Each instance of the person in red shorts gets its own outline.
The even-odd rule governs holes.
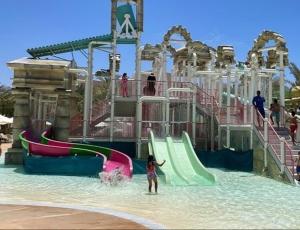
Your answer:
[[[290,120],[290,134],[292,139],[293,145],[297,145],[295,143],[295,135],[297,128],[297,117],[294,115],[296,115],[295,111],[293,111],[291,112],[292,116],[289,120]]]

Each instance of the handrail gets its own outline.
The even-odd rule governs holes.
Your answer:
[[[293,157],[291,153],[292,151],[289,145],[285,139],[284,142],[284,153],[286,157],[287,155],[289,154],[290,159],[291,158],[292,165],[292,170],[291,172],[287,165],[287,161],[285,156],[285,162],[284,163],[285,167],[289,170],[292,175],[293,180],[294,178],[294,164]],[[272,125],[268,119],[266,122],[268,129],[272,130],[273,133],[275,133],[275,136],[277,140],[280,144],[281,140],[281,138],[275,130],[273,126]],[[281,162],[281,160],[279,155],[277,155],[274,149],[273,150],[275,153],[275,154],[274,154],[278,161]],[[264,120],[264,119],[260,113],[256,110],[258,115],[263,122]],[[275,144],[270,144],[270,140],[268,140],[268,144],[271,146]],[[262,135],[262,136],[264,140],[264,135]],[[287,148],[288,151],[287,150],[286,152],[286,146]],[[282,154],[280,151],[279,154]],[[264,122],[263,124],[265,124]]]

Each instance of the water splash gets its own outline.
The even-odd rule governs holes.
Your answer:
[[[104,172],[104,171],[99,173],[100,182],[106,185],[115,186],[117,186],[124,183],[124,182],[128,181],[128,178],[122,174],[122,168],[117,168],[109,172]]]

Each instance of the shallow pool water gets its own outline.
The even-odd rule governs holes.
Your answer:
[[[244,228],[250,228],[255,229],[260,228],[271,229],[300,228],[300,188],[281,183],[249,173],[239,172],[231,172],[215,169],[208,169],[217,175],[218,185],[205,187],[198,186],[186,187],[174,187],[159,183],[159,195],[147,195],[147,183],[145,175],[135,175],[131,182],[112,187],[107,185],[101,184],[99,178],[60,176],[49,176],[27,175],[22,172],[22,168],[7,167],[3,165],[3,155],[0,159],[0,202],[45,202],[87,206],[101,208],[108,208],[129,213],[146,218],[169,228]]]

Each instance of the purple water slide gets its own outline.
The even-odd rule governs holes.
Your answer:
[[[114,170],[118,168],[122,170],[122,174],[130,178],[132,177],[133,171],[132,160],[125,154],[115,150],[111,150],[111,153],[106,165],[106,169],[103,171],[109,172]]]
[[[103,171],[108,172],[110,172],[117,169],[120,169],[125,176],[131,178],[133,174],[133,167],[131,158],[125,154],[116,150],[110,149],[109,148],[110,153],[108,157],[108,159],[105,165],[105,167],[103,167]],[[48,138],[47,135],[48,137],[50,133],[49,131],[45,131],[42,135],[42,139],[43,138],[47,139],[47,144],[51,146],[63,147],[67,147],[71,148],[74,147],[74,143],[65,142],[53,140]],[[85,145],[86,147],[89,145],[81,144],[80,143],[80,147],[76,145],[76,148],[80,148],[85,149]],[[96,146],[100,149],[102,147]]]

